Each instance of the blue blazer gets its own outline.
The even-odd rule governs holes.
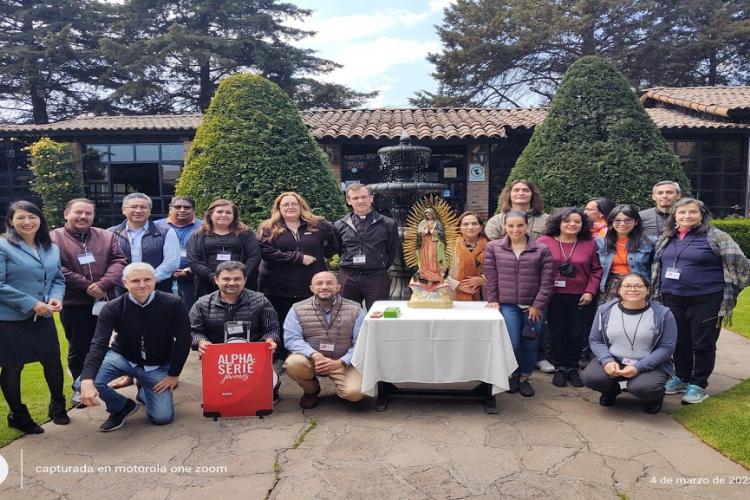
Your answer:
[[[22,240],[18,246],[11,243],[4,236],[0,240],[0,321],[20,321],[28,319],[34,314],[33,309],[37,302],[46,302],[53,297],[62,300],[65,288],[65,283],[61,268],[59,248],[54,243],[46,250],[42,245],[38,246],[39,256]]]

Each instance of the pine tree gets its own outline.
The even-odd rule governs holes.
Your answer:
[[[622,75],[611,64],[596,56],[587,56],[574,63],[566,73],[551,104],[545,121],[535,129],[531,140],[519,158],[509,177],[509,182],[522,177],[538,184],[547,206],[556,207],[575,205],[581,206],[593,197],[606,196],[618,203],[632,203],[644,208],[651,205],[652,185],[661,180],[673,180],[679,182],[685,192],[689,192],[689,181],[679,162]]]
[[[216,198],[229,198],[238,205],[243,221],[254,227],[270,216],[270,208],[275,197],[283,191],[296,191],[307,199],[315,213],[333,221],[344,212],[343,197],[339,191],[325,156],[309,132],[292,101],[277,85],[258,75],[240,74],[225,78],[220,84],[197,132],[176,189],[177,194],[194,196],[200,213]]]

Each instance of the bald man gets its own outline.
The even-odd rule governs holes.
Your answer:
[[[342,297],[339,292],[341,287],[335,275],[329,272],[320,272],[313,276],[310,287],[314,296],[293,305],[284,322],[284,343],[291,353],[284,364],[288,376],[302,387],[304,393],[300,400],[300,406],[304,409],[315,408],[319,403],[320,385],[317,376],[328,376],[335,385],[337,397],[351,401],[358,401],[362,399],[361,386],[361,375],[351,364],[351,358],[365,315],[360,304]]]

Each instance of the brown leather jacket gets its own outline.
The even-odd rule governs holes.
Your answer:
[[[66,226],[55,229],[50,234],[52,241],[60,247],[61,266],[67,284],[62,306],[94,304],[94,298],[87,294],[86,290],[92,283],[96,283],[111,299],[115,297],[114,286],[120,284],[123,269],[126,264],[126,259],[116,240],[114,233],[101,229],[92,227],[83,242],[77,234]],[[89,264],[81,264],[77,258],[84,253],[84,246],[86,251],[94,255],[95,261]]]

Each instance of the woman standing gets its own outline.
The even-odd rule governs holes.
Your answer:
[[[486,226],[486,234],[490,240],[501,239],[505,234],[504,229],[505,225],[504,221],[507,214],[510,210],[524,211],[528,217],[528,225],[529,235],[534,239],[544,233],[545,225],[549,215],[543,212],[544,206],[540,192],[534,184],[524,179],[514,180],[508,187],[503,189],[499,197],[500,213],[489,219]]]
[[[326,270],[325,258],[333,256],[336,252],[332,225],[322,217],[313,214],[306,200],[296,192],[283,192],[275,199],[272,206],[271,217],[260,224],[257,234],[261,244],[262,254],[259,275],[259,291],[266,295],[273,306],[282,325],[291,306],[296,302],[306,299],[311,295],[310,286],[312,276],[319,272]],[[284,348],[282,343],[277,352]]]
[[[654,278],[653,299],[661,300],[673,313],[677,323],[678,338],[674,358],[676,375],[669,380],[666,387],[666,394],[686,393],[682,399],[683,404],[702,403],[707,397],[706,388],[715,363],[716,345],[720,331],[722,320],[730,318],[739,293],[747,285],[750,272],[750,262],[730,236],[710,225],[711,216],[704,204],[698,200],[690,198],[682,198],[675,203],[662,234],[656,245],[652,273]]]
[[[201,227],[193,234],[188,243],[187,256],[191,270],[195,277],[196,297],[200,297],[218,289],[214,281],[214,271],[219,263],[227,261],[240,261],[246,266],[248,276],[253,275],[260,260],[260,247],[255,237],[239,219],[239,212],[237,207],[231,200],[219,199],[211,203],[204,215]]]
[[[585,207],[584,211],[588,217],[592,224],[592,235],[597,239],[602,238],[607,234],[608,224],[607,220],[614,205],[612,201],[605,197],[600,197],[589,201]]]
[[[6,219],[6,233],[0,241],[0,388],[10,409],[7,419],[8,425],[28,434],[37,434],[45,432],[31,417],[21,398],[21,374],[25,364],[40,360],[51,396],[49,415],[55,424],[64,425],[69,423],[63,391],[63,371],[58,339],[52,314],[61,310],[64,291],[64,279],[61,268],[59,249],[51,241],[45,217],[38,207],[28,201],[17,201],[10,205]]]
[[[600,305],[618,297],[619,285],[622,276],[631,273],[636,273],[650,281],[653,244],[643,233],[641,219],[638,211],[631,205],[617,205],[610,213],[607,219],[607,225],[608,229],[605,237],[596,240],[597,251],[602,269],[599,300]]]
[[[505,217],[505,238],[487,243],[483,266],[486,282],[488,307],[500,310],[505,320],[517,362],[519,366],[510,379],[509,393],[520,391],[524,397],[532,397],[535,392],[528,379],[532,371],[537,354],[539,339],[534,327],[542,320],[543,311],[549,302],[554,289],[554,278],[552,257],[548,248],[535,242],[528,234],[528,217],[526,212],[511,210]]]
[[[677,339],[677,328],[674,317],[670,310],[656,302],[648,302],[649,291],[647,278],[637,273],[629,273],[622,276],[618,289],[618,297],[599,307],[589,338],[596,360],[588,365],[583,374],[585,385],[601,393],[599,401],[601,406],[612,406],[621,390],[620,381],[626,381],[628,392],[642,400],[646,413],[658,413],[661,409],[667,380],[672,371],[671,359]]]
[[[565,387],[568,382],[575,387],[583,387],[578,370],[578,364],[586,328],[594,311],[592,302],[599,288],[602,271],[596,251],[596,244],[591,234],[590,223],[585,213],[577,207],[567,207],[559,210],[548,220],[546,234],[537,239],[539,243],[548,247],[552,255],[555,270],[554,287],[554,294],[550,303],[547,316],[551,335],[552,361],[555,366],[553,384],[559,387]]]
[[[482,300],[482,287],[486,281],[482,273],[482,267],[485,250],[488,240],[483,231],[484,223],[480,215],[472,211],[462,213],[458,220],[459,235],[454,246],[455,254],[446,282],[454,292],[454,300],[461,301],[475,301]]]

